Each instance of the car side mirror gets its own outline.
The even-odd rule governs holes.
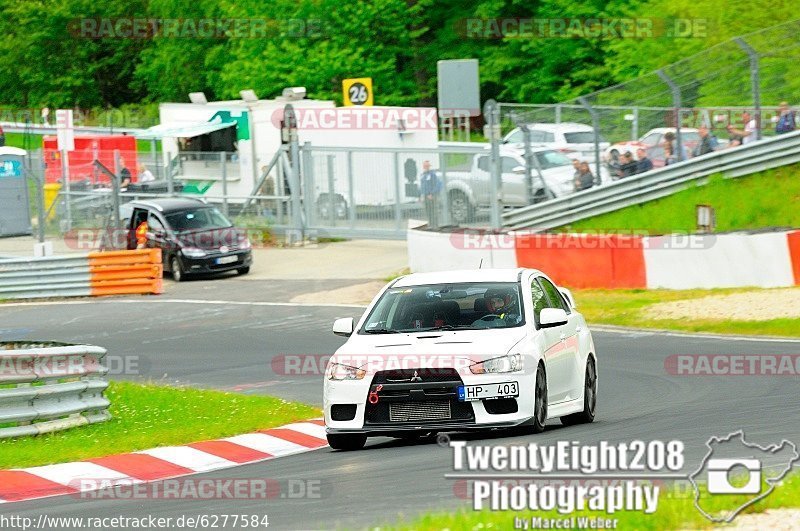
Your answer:
[[[573,296],[570,290],[566,288],[559,288],[560,293],[564,296],[571,308],[576,309],[577,309],[577,307]]]
[[[351,316],[350,318],[339,318],[334,321],[332,329],[334,334],[340,336],[348,337],[353,334],[354,326],[354,320]]]
[[[527,171],[526,170],[525,166],[517,166],[513,168],[512,172],[516,174],[523,174]]]
[[[539,321],[540,328],[548,328],[560,326],[565,324],[569,321],[566,312],[560,308],[545,308],[541,310]]]

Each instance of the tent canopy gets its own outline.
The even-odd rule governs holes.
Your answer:
[[[166,123],[157,125],[147,129],[143,132],[136,135],[136,138],[143,139],[160,140],[164,138],[190,138],[204,135],[216,131],[237,125],[236,121],[216,122],[176,123]]]

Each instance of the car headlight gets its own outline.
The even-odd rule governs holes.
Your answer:
[[[327,368],[326,372],[328,380],[362,380],[366,374],[365,370],[343,364],[335,363],[330,363]]]
[[[245,237],[239,240],[239,248],[243,250],[250,249],[252,246],[251,241],[246,237]]]
[[[206,256],[206,252],[202,249],[190,247],[182,248],[182,255],[192,258],[201,258]]]
[[[500,373],[514,372],[522,369],[522,358],[520,354],[512,354],[490,359],[471,365],[470,369],[473,374]]]

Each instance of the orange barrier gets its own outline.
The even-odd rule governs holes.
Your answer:
[[[646,288],[646,274],[642,241],[641,237],[624,235],[560,234],[520,234],[515,237],[515,248],[518,266],[535,268],[545,272],[552,277],[557,284],[575,288]]]
[[[143,249],[141,250],[98,252],[89,253],[88,258],[90,269],[90,287],[92,296],[131,294],[158,294],[163,293],[163,271],[161,249]]]
[[[795,231],[787,234],[787,239],[795,285],[800,285],[800,231]]]

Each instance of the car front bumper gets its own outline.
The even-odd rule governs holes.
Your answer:
[[[219,273],[239,269],[245,267],[249,267],[252,263],[252,254],[250,250],[239,251],[222,254],[219,253],[198,258],[194,258],[182,256],[183,269],[185,273],[194,274],[198,274]],[[221,264],[216,262],[221,258],[231,257],[232,256],[237,257],[235,262]]]

